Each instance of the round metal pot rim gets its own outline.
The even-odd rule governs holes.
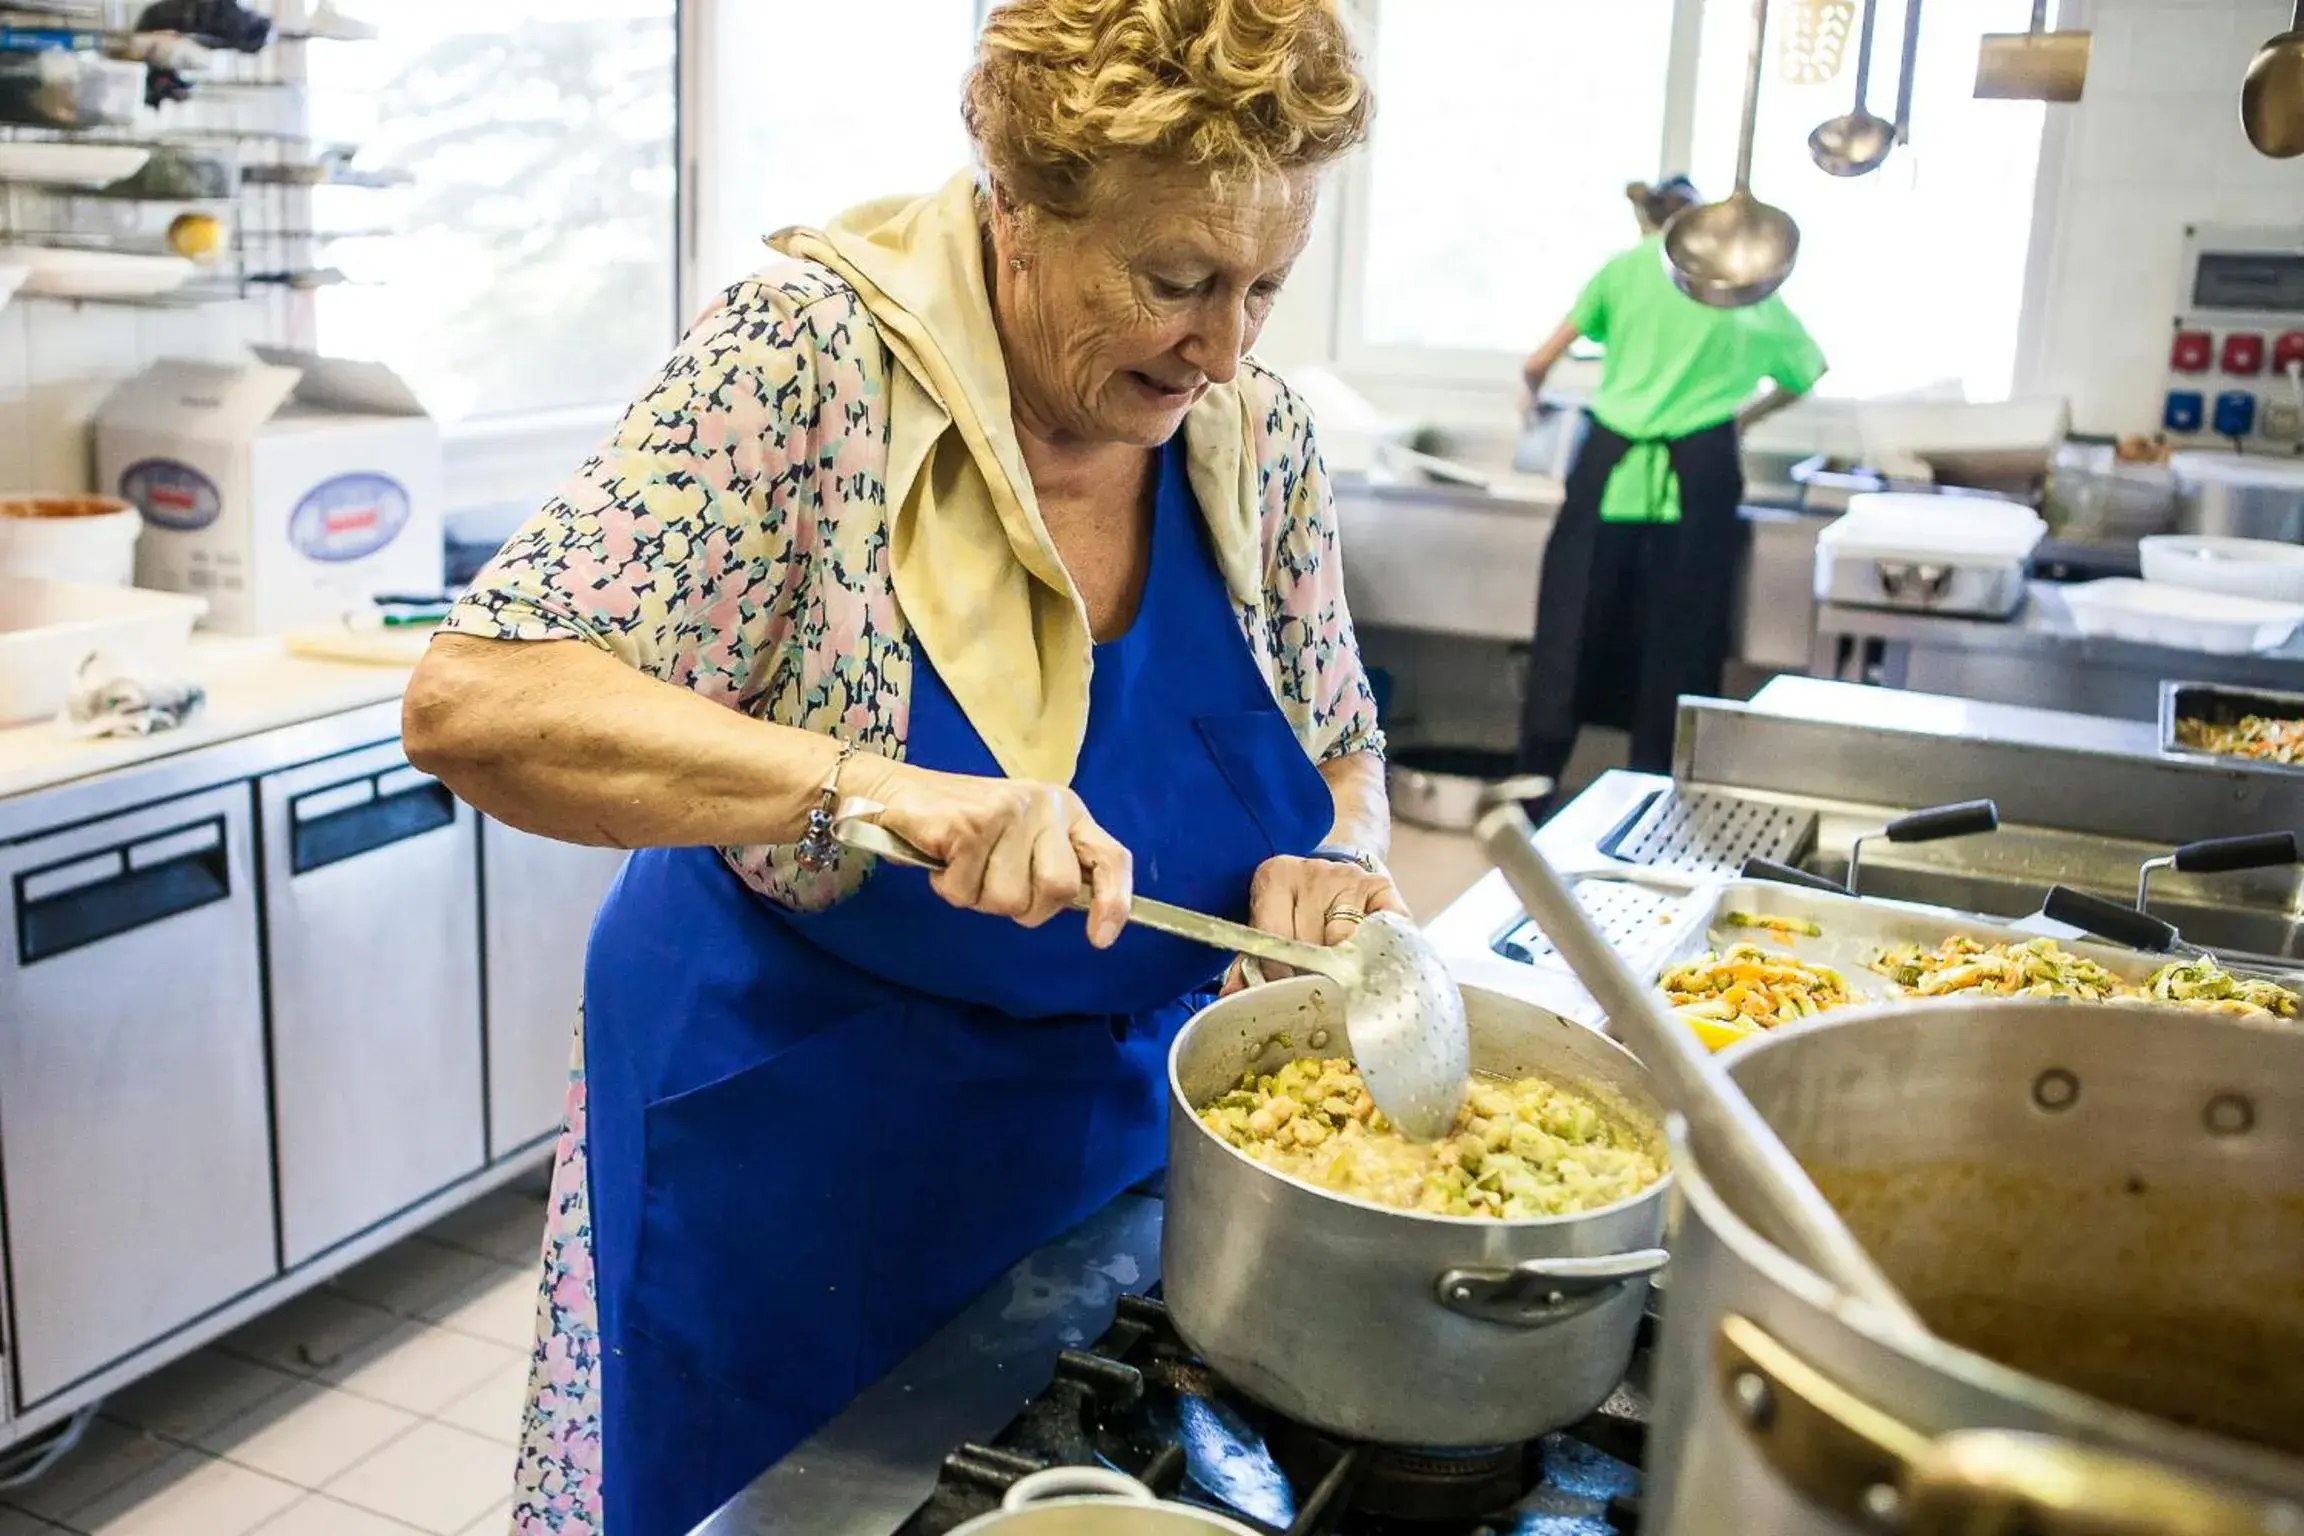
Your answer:
[[[1936,1336],[1912,1337],[1880,1323],[1877,1313],[1840,1292],[1741,1218],[1706,1180],[1694,1150],[1685,1144],[1684,1125],[1675,1119],[1666,1128],[1680,1195],[1697,1217],[1730,1249],[1771,1283],[1860,1335],[1984,1393],[2026,1402],[2079,1427],[2086,1438],[2129,1447],[2159,1442],[2175,1461],[2257,1470],[2270,1486],[2296,1475],[2297,1459],[2121,1406],[2016,1369]],[[2162,1017],[2175,1027],[2200,1023],[2198,1012],[2177,1007],[2008,998],[1961,1001],[1940,998],[1839,1010],[1745,1038],[1719,1054],[1731,1073],[1742,1059],[1823,1032],[1853,1028],[1920,1008],[2024,1010],[2052,1007],[2107,1009]],[[2276,1034],[2295,1034],[2297,1026],[2222,1015],[2218,1022]]]
[[[1608,1204],[1562,1215],[1507,1219],[1410,1210],[1328,1190],[1252,1157],[1218,1136],[1200,1119],[1201,1106],[1193,1102],[1181,1085],[1178,1064],[1184,1043],[1200,1024],[1206,1010],[1187,1021],[1170,1047],[1167,1070],[1172,1105],[1183,1107],[1196,1133],[1217,1145],[1222,1152],[1265,1175],[1328,1201],[1379,1215],[1431,1225],[1438,1228],[1470,1231],[1540,1229],[1577,1223],[1664,1197],[1673,1183],[1670,1160],[1656,1180],[1639,1191]],[[1321,984],[1318,978],[1299,977],[1265,984],[1264,990],[1288,989],[1311,991]],[[1638,1064],[1637,1057],[1612,1037],[1595,1029],[1591,1032]],[[1668,1137],[1662,1123],[1654,1129],[1660,1146]]]

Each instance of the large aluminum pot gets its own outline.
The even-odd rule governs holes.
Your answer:
[[[952,1536],[1119,1536],[1257,1536],[1248,1527],[1210,1511],[1157,1499],[1147,1487],[1126,1475],[1105,1468],[1060,1466],[1022,1477],[1006,1492],[999,1510],[977,1517],[955,1531]]]
[[[1195,1112],[1253,1070],[1268,1071],[1304,1054],[1347,1054],[1339,991],[1332,982],[1304,977],[1246,990],[1199,1013],[1178,1036],[1170,1057],[1171,1129],[1162,1261],[1164,1298],[1181,1337],[1228,1383],[1291,1418],[1354,1440],[1442,1449],[1520,1443],[1580,1418],[1604,1401],[1626,1372],[1651,1276],[1660,1266],[1666,1180],[1619,1204],[1571,1217],[1505,1222],[1409,1213],[1325,1192],[1254,1161],[1209,1132]],[[1470,986],[1464,989],[1474,1070],[1515,1078],[1537,1074],[1608,1100],[1653,1124],[1662,1118],[1641,1066],[1612,1040],[1532,1004]]]
[[[1839,1014],[1736,1046],[1722,1060],[1941,1339],[1906,1340],[1846,1302],[1762,1236],[1676,1145],[1672,1284],[1656,1363],[1643,1530],[1667,1536],[1763,1531],[1778,1536],[1996,1531],[2101,1535],[2304,1532],[2304,1030],[2156,1009],[2040,1002],[1939,1003]]]

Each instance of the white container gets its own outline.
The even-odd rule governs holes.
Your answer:
[[[60,712],[82,665],[98,652],[143,659],[165,666],[179,659],[206,603],[199,598],[121,588],[96,587],[13,576],[0,576],[0,727],[53,718]]]
[[[16,244],[0,246],[0,265],[24,270],[21,290],[28,296],[89,299],[150,297],[170,292],[189,282],[196,269],[193,263],[180,257]]]
[[[99,412],[96,431],[99,484],[139,506],[147,526],[137,548],[137,584],[210,598],[210,628],[237,634],[272,634],[332,623],[383,593],[437,591],[443,580],[441,452],[437,427],[405,383],[385,366],[258,348],[258,361],[233,366],[168,360],[121,386]]]
[[[2277,603],[2132,578],[2113,578],[2066,587],[2062,595],[2082,636],[2109,638],[2172,649],[2235,655],[2270,650],[2284,643],[2304,620],[2304,605]]]
[[[149,159],[153,151],[147,147],[55,141],[17,140],[0,142],[0,180],[36,184],[92,187],[103,186],[136,174]]]
[[[2026,561],[2045,533],[2045,524],[2026,506],[1994,498],[1887,492],[1853,495],[1847,511],[1817,535],[1813,593],[1823,602],[2005,619],[2023,599]]]
[[[2304,546],[2268,540],[2192,535],[2162,535],[2138,541],[2143,579],[2272,602],[2304,603]]]
[[[136,546],[143,527],[142,517],[133,505],[109,497],[0,497],[0,573],[97,586],[125,587],[132,584]]]

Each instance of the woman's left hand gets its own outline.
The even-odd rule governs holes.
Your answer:
[[[1369,912],[1387,911],[1410,917],[1409,909],[1390,876],[1368,872],[1355,865],[1336,861],[1282,856],[1267,861],[1257,870],[1250,892],[1250,925],[1265,931],[1328,947],[1346,941]],[[1225,973],[1224,990],[1228,995],[1245,985],[1237,963]],[[1268,978],[1282,972],[1282,967],[1263,966]]]

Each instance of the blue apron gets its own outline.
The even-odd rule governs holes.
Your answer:
[[[1161,1167],[1165,1150],[1165,1053],[1226,962],[1210,950],[1133,928],[1099,954],[1069,913],[1036,930],[944,905],[919,872],[884,866],[855,895],[822,914],[796,915],[757,897],[708,849],[640,851],[604,904],[587,960],[585,1022],[593,1241],[603,1349],[603,1487],[609,1536],[685,1533],[882,1375],[1012,1264]],[[1123,639],[1096,647],[1088,732],[1073,785],[1100,823],[1134,853],[1139,891],[1244,919],[1252,873],[1271,856],[1308,853],[1330,830],[1333,802],[1250,653],[1185,480],[1180,436],[1161,453],[1151,567],[1137,620]],[[907,760],[930,769],[995,776],[1000,769],[917,647]]]

